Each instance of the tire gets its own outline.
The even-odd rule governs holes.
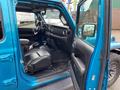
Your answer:
[[[115,53],[112,53],[111,51],[110,56],[110,61],[109,66],[108,79],[108,87],[112,86],[116,81],[119,77],[120,73],[120,55],[119,55]]]

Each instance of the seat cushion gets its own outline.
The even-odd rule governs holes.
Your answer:
[[[51,56],[49,52],[50,51],[47,51],[46,47],[42,46],[42,47],[35,49],[33,49],[26,54],[25,57],[24,63],[25,65],[25,71],[28,72],[33,73],[37,71],[42,70],[49,67],[51,64]]]

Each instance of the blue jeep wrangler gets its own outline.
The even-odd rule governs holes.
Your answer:
[[[78,4],[77,10],[76,23],[74,23],[72,19],[67,10],[60,0],[0,0],[0,59],[0,90],[22,90],[41,89],[47,85],[52,84],[61,80],[67,77],[71,76],[75,90],[106,90],[107,86],[108,71],[108,67],[110,44],[110,27],[111,21],[110,4],[110,0],[81,0]],[[96,41],[94,45],[88,42],[83,36],[92,36],[96,35],[95,41]],[[19,21],[19,15],[22,14],[29,19]],[[62,87],[60,88],[56,88],[56,90],[60,90],[64,88]],[[81,28],[81,34],[78,32]],[[98,8],[93,8],[96,7]]]

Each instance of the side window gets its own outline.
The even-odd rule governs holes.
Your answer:
[[[94,47],[96,43],[96,38],[97,28],[98,14],[98,0],[89,0],[85,1],[85,2],[80,8],[79,20],[78,27],[79,28],[77,33],[80,38],[84,41],[88,43],[90,45]]]
[[[0,41],[3,37],[3,33],[2,22],[2,11],[0,7]]]

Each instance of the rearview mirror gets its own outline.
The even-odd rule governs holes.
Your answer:
[[[84,24],[82,27],[82,37],[86,38],[87,37],[94,37],[95,35],[96,25],[94,24]]]

